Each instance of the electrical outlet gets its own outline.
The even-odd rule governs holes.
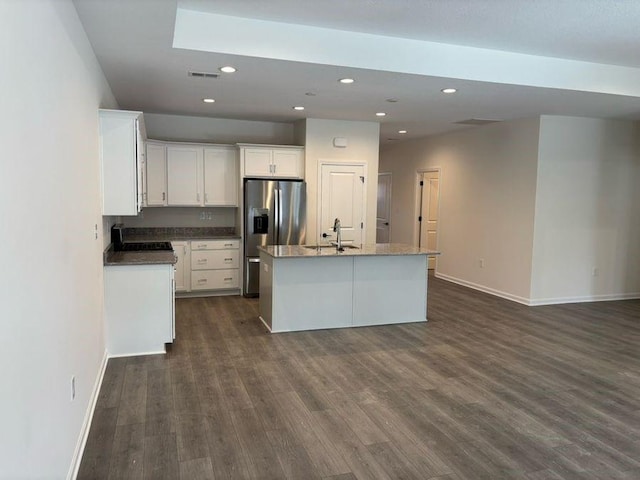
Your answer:
[[[485,260],[481,258],[482,259],[479,259],[478,263],[480,268],[484,268],[485,264]]]
[[[201,220],[206,220],[206,213],[207,212],[203,211],[201,213],[200,211],[199,218]]]
[[[207,214],[207,218],[208,220],[212,220],[213,218],[213,214],[212,212],[208,212]]]
[[[71,400],[72,402],[75,398],[76,393],[75,376],[72,376],[71,379],[71,385],[70,383],[71,389]]]

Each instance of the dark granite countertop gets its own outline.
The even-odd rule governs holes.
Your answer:
[[[179,227],[161,227],[159,228],[125,228],[123,232],[124,242],[149,242],[172,241],[184,241],[206,239],[240,239],[233,227],[209,227],[201,228]],[[166,264],[175,264],[177,260],[173,251],[138,251],[116,252],[111,245],[104,253],[104,266],[125,265]]]
[[[104,259],[104,266],[131,265],[169,264],[175,264],[177,259],[173,251],[152,251],[124,252],[123,251],[115,252],[111,247],[105,252]]]

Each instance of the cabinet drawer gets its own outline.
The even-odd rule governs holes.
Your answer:
[[[202,240],[198,241],[192,240],[191,243],[191,250],[209,250],[232,249],[239,249],[239,239],[218,239],[216,240]]]
[[[200,250],[198,251],[192,251],[191,258],[191,269],[194,270],[221,269],[239,268],[239,250]]]
[[[191,276],[191,290],[233,289],[239,287],[238,269],[234,269],[230,270],[204,270],[192,271]]]

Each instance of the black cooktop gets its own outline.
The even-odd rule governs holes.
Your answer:
[[[120,251],[169,251],[173,250],[170,242],[125,242],[119,250]]]

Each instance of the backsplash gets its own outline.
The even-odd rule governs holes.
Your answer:
[[[193,207],[148,207],[143,209],[142,212],[135,217],[121,217],[120,221],[128,228],[186,227],[197,228],[222,227],[230,227],[235,228],[236,222],[237,208],[233,207],[211,207],[207,208]]]
[[[235,235],[235,227],[145,227],[143,228],[125,228],[123,232],[125,240],[129,240],[143,238],[201,238],[227,236],[231,236]]]

